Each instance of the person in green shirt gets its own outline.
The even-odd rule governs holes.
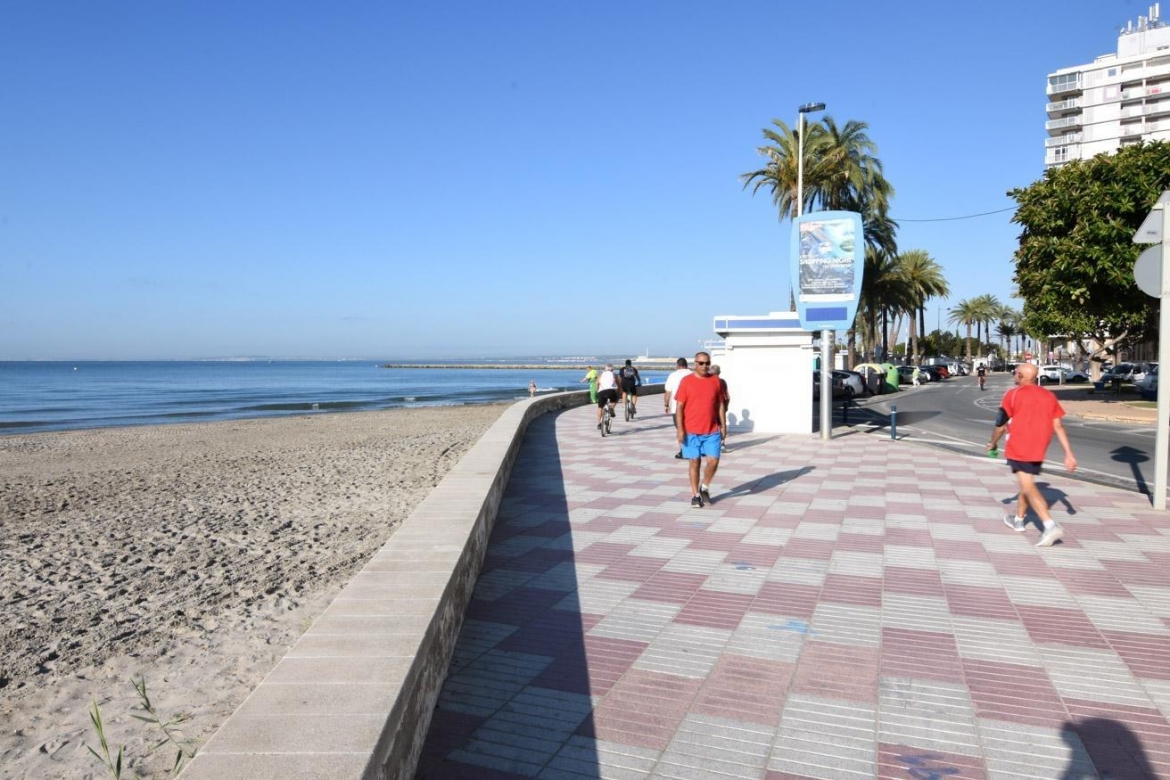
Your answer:
[[[593,366],[588,366],[586,375],[579,381],[584,382],[589,382],[589,390],[591,402],[595,405],[597,402],[597,387],[598,373]]]

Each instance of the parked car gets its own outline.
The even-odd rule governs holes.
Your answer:
[[[845,397],[847,393],[844,382],[837,374],[844,372],[831,371],[831,380],[832,398],[835,399]],[[813,391],[813,396],[814,400],[819,400],[821,395],[820,390],[820,371],[816,370],[812,371]]]
[[[1158,379],[1158,367],[1156,364],[1137,385],[1140,393],[1143,400],[1152,401],[1157,401]]]
[[[865,394],[866,390],[864,378],[857,372],[841,370],[833,370],[832,373],[835,381],[840,378],[847,397],[862,396]]]
[[[1130,373],[1130,381],[1136,385],[1141,381],[1153,370],[1157,368],[1157,363],[1149,362],[1136,362],[1133,369]]]
[[[1039,367],[1038,380],[1041,384],[1057,382],[1071,383],[1082,382],[1087,382],[1090,378],[1085,372],[1064,367],[1064,366],[1054,364],[1044,365]]]

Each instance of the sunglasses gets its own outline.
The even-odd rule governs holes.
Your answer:
[[[695,361],[695,365],[709,365],[709,361]]]

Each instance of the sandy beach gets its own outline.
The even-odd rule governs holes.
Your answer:
[[[110,742],[124,745],[132,768],[123,777],[166,776],[176,754],[169,746],[144,759],[157,734],[131,717],[138,703],[130,677],[144,677],[153,703],[163,715],[189,714],[183,735],[203,743],[272,667],[340,587],[389,538],[394,529],[503,411],[503,405],[436,408],[0,437],[0,778],[100,777],[106,773],[84,746],[98,746],[87,715],[93,699],[100,704]]]

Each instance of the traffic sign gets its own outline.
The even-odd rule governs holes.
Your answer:
[[[1163,240],[1162,227],[1162,210],[1170,205],[1170,189],[1163,192],[1150,212],[1141,224],[1138,230],[1133,237],[1133,243],[1158,243]],[[1154,295],[1160,295],[1160,293],[1148,293]]]
[[[1134,264],[1134,277],[1138,287],[1145,293],[1151,297],[1160,298],[1162,294],[1162,244],[1157,244],[1144,250]],[[1161,213],[1159,209],[1151,213],[1159,216],[1159,225],[1161,221]]]

